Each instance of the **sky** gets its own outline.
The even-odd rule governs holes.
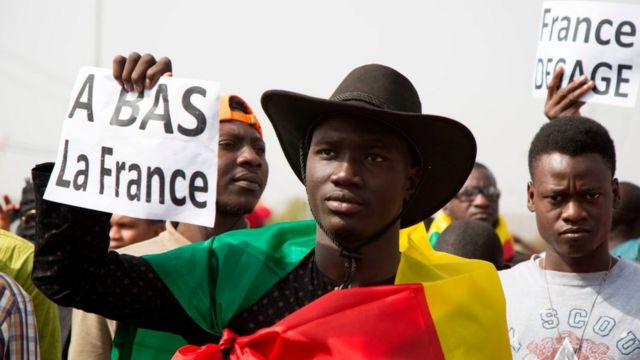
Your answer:
[[[270,172],[269,183],[263,197],[265,203],[277,209],[290,197],[304,197],[304,190],[285,161],[272,128],[259,105],[261,93],[269,89],[281,89],[327,98],[350,70],[362,64],[379,63],[394,67],[411,79],[420,94],[424,112],[454,118],[471,129],[478,143],[478,159],[493,169],[502,192],[501,210],[517,222],[523,217],[522,231],[531,231],[531,217],[526,208],[526,184],[529,179],[526,160],[528,146],[537,129],[547,121],[543,114],[544,100],[532,96],[532,81],[542,0],[517,1],[499,0],[397,1],[331,0],[310,2],[289,0],[201,1],[64,1],[0,0],[0,193],[7,193],[18,199],[23,182],[35,163],[54,160],[73,82],[82,64],[110,68],[113,56],[134,51],[172,58],[175,76],[220,81],[224,92],[238,94],[248,101],[263,122]],[[617,146],[619,179],[640,183],[640,167],[636,164],[640,151],[640,109],[587,103],[582,113],[600,121],[608,128]]]

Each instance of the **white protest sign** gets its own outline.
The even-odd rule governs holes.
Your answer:
[[[546,97],[547,87],[556,69],[561,65],[565,69],[561,87],[565,86],[571,81],[585,75],[595,82],[595,88],[581,99],[586,101],[631,107],[635,106],[640,79],[640,38],[638,26],[640,26],[640,6],[635,5],[584,1],[545,1],[543,6],[538,34],[538,44],[535,69],[533,95],[539,97]]]
[[[46,199],[76,206],[142,218],[172,220],[212,227],[214,223],[217,177],[218,107],[220,84],[213,82],[164,77],[151,89],[140,93],[124,91],[113,78],[110,70],[83,66],[79,73],[72,91],[69,108],[64,121],[57,160],[45,193]]]

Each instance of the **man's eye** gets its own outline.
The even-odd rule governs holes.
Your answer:
[[[562,201],[563,199],[564,198],[560,195],[549,195],[545,197],[551,202],[554,203],[558,203]]]
[[[384,161],[384,157],[381,155],[372,153],[367,155],[367,160],[373,162],[380,162]]]
[[[266,148],[263,146],[254,146],[254,148],[253,149],[256,154],[261,155],[259,156],[265,155],[266,151]]]
[[[333,150],[329,149],[319,149],[316,153],[322,157],[331,157],[335,155],[335,153]]]
[[[590,201],[592,201],[597,199],[601,196],[600,195],[599,193],[587,193],[585,196],[586,199]]]
[[[236,146],[234,142],[230,141],[221,141],[218,146],[219,146],[220,149],[231,151],[229,150],[234,150]]]

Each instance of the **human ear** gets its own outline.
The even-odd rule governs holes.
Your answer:
[[[535,189],[533,184],[531,180],[530,182],[527,183],[527,208],[528,208],[530,212],[535,212],[534,202],[535,193]]]
[[[409,172],[407,178],[407,186],[405,190],[405,202],[409,201],[416,189],[418,185],[420,178],[420,168],[418,167],[414,167],[409,169]]]
[[[617,209],[619,205],[621,200],[621,196],[620,192],[619,183],[617,178],[614,178],[612,181],[613,204],[613,209]]]

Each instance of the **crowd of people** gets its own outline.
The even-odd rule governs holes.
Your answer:
[[[220,96],[216,214],[213,228],[181,222],[145,220],[52,202],[43,198],[54,164],[35,164],[19,205],[6,198],[0,212],[0,350],[6,359],[282,359],[327,358],[350,359],[640,359],[640,309],[634,284],[640,281],[640,188],[631,182],[617,182],[615,145],[604,125],[580,115],[581,97],[596,86],[584,76],[561,88],[562,68],[554,73],[544,111],[549,119],[534,136],[528,155],[527,207],[533,214],[545,247],[540,253],[512,234],[498,208],[501,194],[495,174],[476,159],[477,144],[471,131],[454,119],[423,113],[417,90],[403,74],[384,65],[370,64],[351,70],[328,100],[283,90],[267,90],[260,101],[292,170],[305,187],[313,220],[264,225],[269,212],[258,205],[269,175],[261,124],[247,102],[237,95]],[[171,60],[134,53],[114,58],[113,77],[128,92],[152,88],[161,76],[172,73]],[[71,318],[58,316],[73,308]]]

